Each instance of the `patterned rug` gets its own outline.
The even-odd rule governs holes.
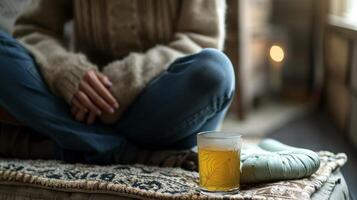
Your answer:
[[[271,183],[251,185],[243,185],[239,194],[224,196],[208,196],[200,194],[198,186],[198,174],[177,168],[163,168],[138,165],[129,166],[124,165],[101,166],[77,164],[66,164],[59,161],[0,159],[0,185],[28,185],[45,189],[69,192],[78,191],[97,193],[104,193],[130,196],[139,199],[232,199],[236,200],[245,199],[309,199],[311,195],[323,185],[334,170],[344,165],[347,160],[346,155],[342,153],[338,154],[334,154],[329,152],[318,152],[321,159],[321,165],[318,171],[310,177],[297,180],[282,181]]]

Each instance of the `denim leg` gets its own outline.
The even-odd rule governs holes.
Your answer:
[[[191,134],[191,135],[175,143],[172,147],[175,149],[187,149],[192,148],[192,147],[197,145],[197,135],[196,135],[197,133],[205,131],[212,131],[217,130],[222,123],[226,114],[228,107],[225,108],[225,109],[221,111],[216,114],[205,123],[196,131],[195,132],[196,134]]]
[[[0,105],[23,124],[52,139],[58,145],[57,158],[69,161],[86,162],[110,162],[109,154],[107,152],[117,149],[123,148],[128,145],[125,140],[111,128],[97,124],[95,125],[88,125],[75,121],[71,115],[68,104],[62,99],[52,94],[42,78],[33,59],[26,50],[15,40],[5,33],[0,32]]]
[[[100,163],[106,164],[112,162],[112,153],[121,160],[135,150],[135,146],[127,142],[125,138],[144,147],[157,149],[178,148],[186,148],[194,145],[196,131],[215,129],[223,118],[225,109],[227,108],[232,97],[234,86],[234,77],[231,63],[224,54],[212,49],[203,50],[202,52],[176,60],[167,71],[151,82],[147,89],[140,96],[114,128],[98,124],[88,125],[75,121],[70,114],[68,104],[51,93],[42,78],[33,59],[26,50],[7,34],[0,32],[0,105],[25,125],[50,138],[58,145],[60,154],[57,158],[69,161]]]
[[[223,118],[232,98],[234,89],[234,72],[230,61],[222,52],[212,49],[206,49],[198,53],[178,59],[170,65],[169,69],[152,81],[146,89],[128,110],[123,117],[118,123],[116,127],[119,133],[132,142],[148,148],[163,149],[172,148],[176,149],[189,148],[196,144],[196,132],[206,130],[215,130],[219,125]]]

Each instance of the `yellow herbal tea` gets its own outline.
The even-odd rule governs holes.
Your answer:
[[[239,188],[240,184],[240,150],[221,150],[205,148],[198,148],[199,156],[199,183],[202,188],[209,191],[230,191]]]

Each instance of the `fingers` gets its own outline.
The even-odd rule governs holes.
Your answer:
[[[91,124],[95,121],[96,117],[96,113],[95,112],[91,112],[88,114],[87,123],[87,124]]]
[[[75,118],[76,120],[81,122],[84,121],[85,117],[87,112],[86,112],[82,110],[78,110],[76,114],[75,113]]]
[[[114,113],[114,109],[96,92],[89,84],[85,82],[81,82],[79,86],[80,91],[83,91],[90,99],[93,103],[104,111],[108,112],[109,113]]]
[[[74,95],[74,98],[72,100],[72,104],[73,106],[82,110],[86,112],[88,112],[88,110]]]
[[[113,85],[112,84],[108,77],[99,72],[96,73],[100,81],[108,88],[109,88]]]
[[[76,92],[72,101],[72,105],[78,109],[74,111],[77,118],[82,118],[82,114],[78,114],[79,110],[81,110],[88,113],[87,123],[94,121],[96,117],[93,113],[100,115],[102,111],[110,113],[114,113],[115,109],[119,108],[118,102],[116,100],[108,89],[112,85],[109,79],[104,75],[99,72],[92,70],[88,71],[84,78],[79,85],[79,90]]]
[[[114,107],[116,110],[119,106],[116,100],[113,96],[100,80],[99,77],[101,75],[99,75],[95,73],[90,73],[87,77],[86,75],[86,80],[89,84],[94,90],[98,95],[100,97],[105,101],[105,103],[109,104],[110,107]],[[109,81],[105,76],[104,80]]]
[[[75,95],[76,98],[86,107],[93,112],[98,113],[96,114],[101,115],[102,112],[101,111],[96,105],[94,105],[87,95],[81,91],[78,91]]]
[[[78,110],[78,108],[73,106],[71,108],[71,113],[74,117],[75,116]]]
[[[71,108],[71,112],[74,117],[76,120],[81,122],[86,121],[87,124],[93,124],[96,118],[97,114],[95,112],[91,112],[89,113],[86,111],[84,111],[73,105]]]

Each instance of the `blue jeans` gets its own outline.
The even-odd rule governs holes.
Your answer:
[[[123,163],[134,158],[138,148],[161,150],[162,149],[187,149],[196,145],[196,133],[203,131],[215,130],[222,121],[233,96],[234,86],[234,72],[230,61],[222,52],[212,49],[205,49],[198,53],[177,59],[170,65],[168,69],[153,80],[136,100],[128,109],[120,120],[116,124],[108,125],[97,122],[92,125],[87,125],[74,120],[71,115],[69,105],[62,99],[52,94],[43,79],[33,58],[28,51],[19,44],[14,38],[0,31],[0,106],[6,110],[23,124],[30,127],[39,133],[51,139],[55,145],[55,158],[71,162],[82,162],[104,164],[116,162]]]

